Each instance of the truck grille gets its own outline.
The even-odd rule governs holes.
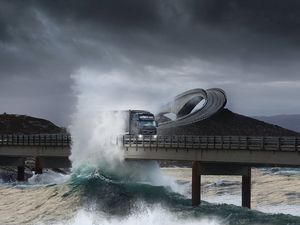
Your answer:
[[[156,134],[155,130],[143,130],[142,133],[144,135],[155,135]]]

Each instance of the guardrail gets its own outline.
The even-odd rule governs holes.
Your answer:
[[[296,151],[300,152],[300,137],[267,137],[245,136],[158,136],[155,138],[151,136],[144,136],[140,138],[134,135],[123,135],[123,147],[145,148],[159,149],[163,148],[165,149],[169,148],[176,149],[193,149],[236,150],[249,150],[272,151]]]
[[[10,145],[11,146],[54,146],[69,147],[71,144],[71,138],[69,135],[59,134],[51,135],[53,134],[47,134],[45,135],[0,135],[0,146]]]

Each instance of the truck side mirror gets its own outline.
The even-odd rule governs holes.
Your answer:
[[[155,126],[158,127],[158,123],[159,122],[155,121]]]

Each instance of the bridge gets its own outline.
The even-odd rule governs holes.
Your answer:
[[[17,167],[17,181],[24,181],[25,162],[28,157],[34,158],[35,162],[35,173],[42,173],[42,168],[70,168],[71,164],[69,158],[68,158],[71,152],[70,144],[71,146],[71,139],[69,135],[65,135],[61,134],[55,135],[47,134],[49,135],[0,135],[0,166],[13,166]]]
[[[200,204],[201,180],[201,175],[238,175],[242,176],[242,206],[251,208],[251,167],[300,167],[300,137],[258,137],[236,136],[157,136],[156,138],[144,136],[142,138],[132,135],[124,135],[118,143],[123,151],[125,160],[179,160],[190,161],[192,164],[192,203],[195,207]],[[25,161],[27,157],[35,157],[35,173],[42,173],[42,168],[70,168],[71,164],[68,158],[71,152],[71,137],[67,135],[2,135],[0,138],[0,166],[15,166],[19,169],[17,177],[19,181],[24,181],[24,175]]]
[[[195,207],[200,204],[201,182],[201,175],[238,175],[242,176],[242,206],[251,208],[251,167],[300,167],[300,137],[258,137],[236,136],[159,136],[155,139],[148,137],[139,138],[135,136],[123,135],[122,145],[124,149],[124,158],[128,160],[183,160],[192,162],[192,203]]]

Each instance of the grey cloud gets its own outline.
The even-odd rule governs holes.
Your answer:
[[[55,0],[49,1],[35,0],[23,1],[19,0],[11,1],[0,1],[0,95],[6,99],[13,98],[12,108],[23,110],[16,105],[18,96],[22,96],[23,101],[28,101],[37,112],[39,105],[47,110],[40,109],[41,114],[63,123],[68,123],[68,118],[74,104],[71,88],[74,82],[69,76],[82,67],[99,69],[102,73],[115,70],[124,72],[123,76],[128,80],[134,79],[141,88],[146,79],[154,86],[154,91],[145,90],[157,98],[161,94],[177,94],[169,87],[174,84],[180,90],[198,85],[208,89],[210,85],[220,85],[230,89],[245,83],[266,83],[270,81],[290,81],[299,82],[299,49],[300,20],[299,16],[300,4],[295,0],[279,1],[250,1],[226,0],[222,1],[208,0],[143,1],[137,0],[122,1],[110,0],[90,1],[68,0]],[[64,115],[59,115],[49,108],[64,108]],[[45,100],[49,103],[49,107],[44,104]],[[25,86],[21,81],[26,79]]]

